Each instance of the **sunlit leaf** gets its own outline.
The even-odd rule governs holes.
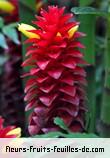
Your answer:
[[[83,14],[87,15],[85,14],[90,15],[88,14],[103,16],[101,15],[105,15],[109,14],[105,11],[100,11],[94,8],[90,7],[75,7],[70,10],[75,14],[80,15],[78,14]]]
[[[18,44],[20,44],[18,37],[18,34],[15,28],[14,27],[6,26],[3,28],[3,33],[15,43]]]
[[[69,130],[68,127],[67,127],[62,119],[58,117],[57,116],[54,120],[54,123],[60,127],[61,128],[67,131]]]
[[[2,49],[7,49],[8,47],[4,36],[1,32],[0,34],[0,47],[4,48]]]

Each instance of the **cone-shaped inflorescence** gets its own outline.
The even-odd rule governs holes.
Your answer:
[[[33,43],[29,47],[26,56],[29,58],[24,61],[23,66],[27,67],[27,66],[31,67],[29,72],[23,76],[28,76],[29,78],[26,84],[25,93],[26,91],[25,101],[27,101],[27,105],[26,110],[34,109],[30,117],[29,122],[29,131],[31,135],[50,132],[51,131],[55,131],[62,130],[54,124],[54,117],[60,117],[72,132],[80,132],[84,130],[84,114],[86,109],[85,106],[85,99],[86,97],[84,89],[86,82],[85,78],[86,74],[82,66],[80,65],[84,65],[87,63],[83,59],[83,54],[77,48],[85,48],[78,40],[79,37],[84,35],[77,31],[79,23],[73,21],[73,14],[64,14],[65,8],[60,8],[53,6],[48,7],[48,13],[44,10],[40,11],[41,16],[37,16],[37,21],[33,22],[40,28],[38,30],[31,30],[27,33],[32,32],[32,38],[30,33],[30,39],[27,40],[27,43]],[[36,34],[33,39],[33,33]],[[23,32],[21,28],[19,29]]]

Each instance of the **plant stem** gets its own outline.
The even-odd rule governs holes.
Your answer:
[[[35,15],[35,0],[33,0],[33,4],[31,1],[31,0],[26,1],[28,0],[22,0],[24,1],[20,0],[19,3],[19,9],[20,23],[26,23],[27,24],[31,23],[34,19]],[[22,54],[24,60],[26,50],[26,46],[24,44],[22,47]],[[26,40],[26,36],[25,38],[22,34],[21,37],[22,37],[21,40],[22,38],[22,43]],[[33,5],[34,6],[32,11],[32,8],[31,10],[29,6],[31,6],[31,9]],[[29,70],[24,68],[25,71],[27,71]]]
[[[29,1],[25,0],[21,1],[23,0],[19,0],[19,9],[20,23],[23,23],[21,22],[28,24],[32,22],[33,19],[34,21],[35,13],[35,7],[36,1],[35,0],[31,1],[33,0],[27,0]],[[24,45],[22,45],[22,52],[23,60],[25,58],[26,46]],[[25,112],[26,122],[27,120],[26,125],[27,127],[27,121],[28,123],[27,119],[28,121],[28,117],[30,114],[30,110],[29,112]],[[22,44],[26,39],[22,34],[21,36]],[[27,72],[29,68],[25,69],[27,68],[24,68],[24,71]],[[25,79],[23,82],[23,88],[25,84]]]
[[[102,103],[101,116],[101,126],[100,135],[104,137],[110,137],[110,18],[108,18],[107,23],[107,36],[106,34],[107,42],[106,40],[107,48],[105,54],[105,82],[104,86],[103,99]]]
[[[89,66],[91,67],[87,68],[87,79],[88,83],[87,92],[88,104],[90,119],[90,123],[88,127],[88,131],[89,133],[93,133],[95,132],[96,120],[96,89],[95,74],[95,67],[93,66]]]
[[[96,116],[96,92],[95,75],[95,29],[96,17],[93,15],[80,15],[79,18],[80,23],[81,21],[81,26],[80,30],[85,33],[86,33],[87,37],[82,40],[82,43],[84,43],[86,47],[85,51],[84,52],[85,60],[92,66],[90,66],[86,68],[87,72],[87,82],[88,80],[87,93],[88,103],[87,103],[89,111],[90,112],[86,115],[89,115],[90,120],[89,122],[89,126],[87,130],[87,131],[91,133],[91,132],[95,132]],[[84,6],[84,1],[80,0],[80,7]],[[87,120],[86,120],[87,122],[89,121]],[[87,117],[88,119],[88,116]]]

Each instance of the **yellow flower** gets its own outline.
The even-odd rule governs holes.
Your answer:
[[[21,137],[21,128],[16,128],[12,130],[7,133],[8,137],[10,135],[15,135],[17,139],[18,138]]]
[[[73,27],[68,31],[69,39],[71,39],[77,30],[78,30],[79,26],[80,25],[77,25]]]
[[[29,32],[31,30],[35,30],[37,29],[32,26],[27,24],[21,23],[23,24],[18,24],[18,30],[23,33],[26,37],[31,38],[35,38],[40,39],[40,36],[39,35],[35,33]]]
[[[5,0],[0,0],[0,10],[1,10],[8,13],[12,13],[15,8],[15,6],[11,3]]]

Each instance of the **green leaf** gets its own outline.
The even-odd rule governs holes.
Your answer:
[[[15,22],[13,23],[6,25],[9,27],[18,28],[18,22]]]
[[[4,34],[9,38],[16,44],[20,44],[18,37],[18,34],[15,28],[14,27],[6,26],[2,29]]]
[[[87,134],[89,133],[71,133],[73,132],[66,134],[65,134],[61,132],[49,132],[48,134],[36,135],[31,138],[62,138],[60,137],[65,138],[98,138],[98,136],[93,133]]]
[[[4,49],[7,49],[8,47],[4,36],[1,32],[0,35],[0,47]]]
[[[2,17],[0,17],[0,27],[1,29],[4,25],[4,21]]]
[[[67,138],[98,138],[98,136],[93,133],[87,134],[89,133],[69,133],[71,134],[67,134],[66,137]]]
[[[57,116],[54,120],[54,123],[60,127],[61,128],[65,130],[65,131],[69,131],[68,127],[67,127],[62,119],[58,117]]]
[[[60,132],[48,132],[50,133],[40,135],[36,135],[32,137],[35,138],[57,138],[62,136],[63,138],[64,136],[64,134]]]
[[[81,23],[79,30],[82,32],[84,32],[86,34],[86,38],[81,38],[80,41],[85,45],[86,49],[80,50],[84,53],[84,57],[87,62],[92,65],[95,65],[95,54],[96,56],[95,49],[95,31],[96,17],[92,15],[79,15],[79,18],[78,18]]]
[[[106,15],[107,17],[108,13],[105,11],[100,11],[94,8],[90,7],[75,7],[70,10],[75,14],[79,15],[82,14],[87,15],[85,14],[90,15],[88,14],[103,16],[101,15]]]

